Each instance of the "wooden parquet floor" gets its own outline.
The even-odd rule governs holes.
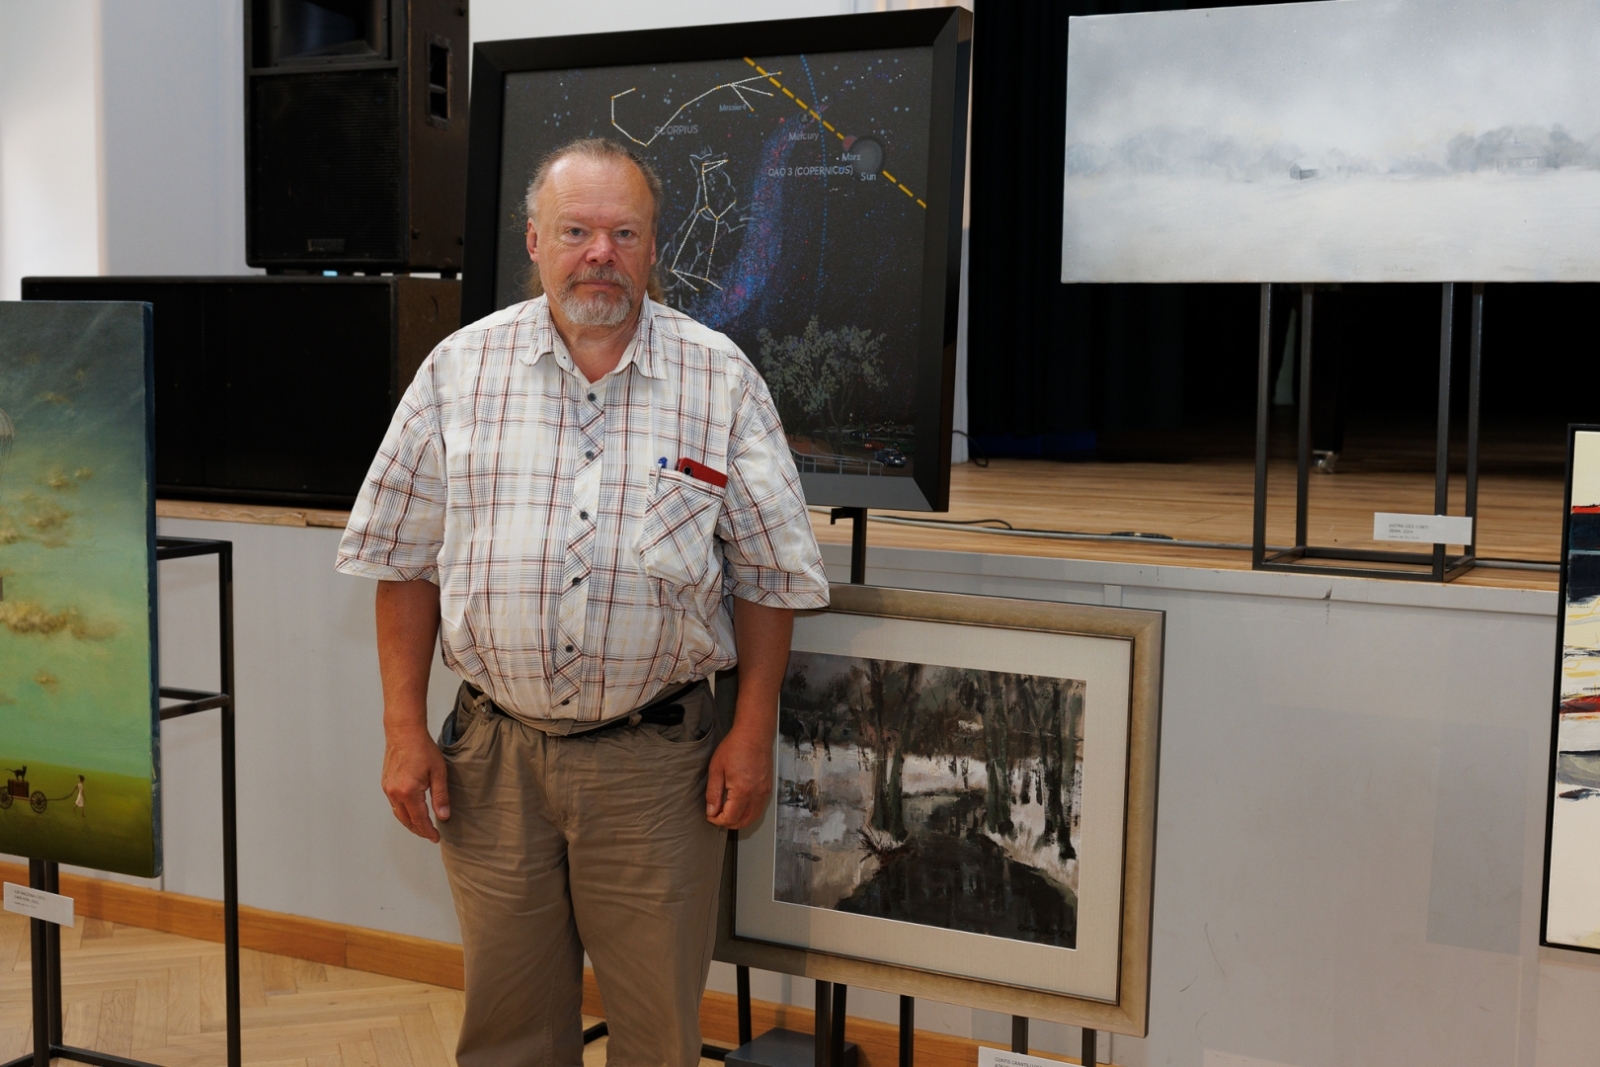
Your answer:
[[[454,1050],[463,1009],[460,991],[244,949],[241,958],[243,1061],[252,1067],[455,1067]],[[225,1063],[224,949],[218,944],[81,917],[73,928],[62,930],[64,1043],[175,1067],[222,1067]],[[29,926],[23,917],[0,912],[0,1063],[27,1053],[32,1043]],[[604,1064],[604,1038],[585,1048],[585,1067]]]
[[[248,950],[241,952],[241,1014],[245,1063],[267,1067],[454,1067],[453,1050],[462,1010],[460,992]],[[225,1063],[224,955],[222,945],[81,917],[73,928],[62,930],[64,1043],[177,1067],[215,1067]],[[0,922],[0,1059],[23,1055],[31,1046],[30,958],[27,920],[7,914]]]

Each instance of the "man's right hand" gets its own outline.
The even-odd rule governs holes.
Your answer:
[[[427,727],[427,686],[439,628],[439,588],[427,580],[378,582],[376,609],[378,657],[384,697],[384,725],[386,746],[381,786],[397,819],[412,832],[432,842],[439,842],[438,831],[429,816],[427,795],[431,793],[434,814],[441,821],[449,818],[445,760]]]
[[[387,739],[382,779],[382,786],[396,818],[413,833],[435,843],[439,842],[439,834],[429,814],[428,802],[430,793],[434,817],[442,821],[450,818],[445,759],[433,738],[423,729],[390,733]]]

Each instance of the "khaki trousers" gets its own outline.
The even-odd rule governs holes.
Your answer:
[[[610,1037],[607,1060],[614,1067],[693,1067],[700,1057],[699,1007],[708,974],[726,832],[706,822],[704,795],[709,761],[717,740],[711,695],[704,684],[685,696],[682,726],[637,725],[591,737],[550,735],[507,717],[463,687],[456,706],[455,739],[445,746],[451,817],[440,825],[443,857],[460,923],[465,957],[465,1013],[456,1055],[460,1067],[579,1067],[583,1056],[581,1016],[583,952],[588,951],[605,1007]]]

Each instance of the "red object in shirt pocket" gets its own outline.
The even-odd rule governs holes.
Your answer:
[[[727,481],[727,475],[701,463],[684,458],[680,458],[674,469],[678,472],[720,488],[726,487]]]

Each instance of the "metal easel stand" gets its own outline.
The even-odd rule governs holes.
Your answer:
[[[162,721],[216,708],[222,715],[221,738],[227,1046],[227,1067],[242,1067],[240,1002],[237,852],[232,562],[231,541],[157,537],[157,561],[214,554],[218,559],[220,692],[211,692],[160,686],[161,698],[180,701],[160,709]],[[60,932],[56,924],[30,919],[34,1050],[2,1067],[46,1067],[58,1057],[99,1067],[158,1067],[143,1061],[66,1045],[63,1039]],[[59,868],[56,862],[30,859],[30,887],[58,894]]]
[[[1259,332],[1256,455],[1252,566],[1254,570],[1439,582],[1447,582],[1475,567],[1476,558],[1481,350],[1484,284],[1472,284],[1465,502],[1465,515],[1473,520],[1473,541],[1461,555],[1448,555],[1445,544],[1437,544],[1429,551],[1349,549],[1308,545],[1308,495],[1311,460],[1311,397],[1314,284],[1301,286],[1296,509],[1295,546],[1269,553],[1266,542],[1267,480],[1270,400],[1272,285],[1262,283]],[[1435,515],[1448,515],[1450,405],[1455,283],[1442,283],[1441,298],[1438,400],[1436,428]],[[1303,561],[1330,560],[1398,565],[1402,567],[1327,566]]]
[[[738,1048],[731,1051],[703,1045],[702,1055],[738,1065],[758,1067],[803,1067],[808,1058],[815,1067],[854,1067],[858,1060],[858,1047],[844,1041],[848,991],[846,984],[816,980],[814,1029],[811,1035],[780,1029],[771,1030],[756,1039],[753,1034],[749,966],[737,965],[736,969]],[[830,525],[844,518],[852,521],[850,584],[865,584],[867,508],[841,507],[832,509]],[[907,1067],[911,1065],[913,997],[900,997],[900,1065]]]

